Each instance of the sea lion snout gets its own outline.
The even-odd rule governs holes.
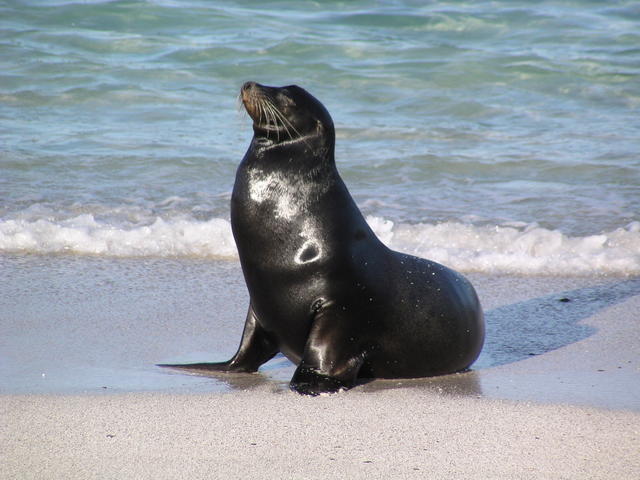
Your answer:
[[[247,112],[254,122],[255,124],[260,125],[268,119],[266,109],[264,105],[265,100],[269,98],[269,94],[268,91],[271,87],[266,87],[254,81],[248,81],[241,86],[240,97]]]
[[[259,114],[257,104],[255,100],[256,92],[258,83],[250,81],[249,82],[245,82],[241,88],[240,94],[242,102],[247,112],[253,120]]]

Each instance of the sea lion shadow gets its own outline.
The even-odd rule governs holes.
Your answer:
[[[166,368],[164,373],[167,375],[187,375],[195,377],[207,378],[213,381],[209,386],[208,391],[217,392],[242,391],[264,388],[274,391],[278,391],[285,390],[288,382],[278,377],[278,375],[269,374],[271,370],[281,368],[285,369],[294,366],[284,356],[279,355],[256,372],[229,372],[209,370],[190,370],[187,364],[183,367],[177,365],[172,368]]]
[[[557,293],[496,308],[486,313],[486,336],[485,345],[479,358],[473,366],[474,370],[509,364],[552,351],[587,338],[596,332],[597,328],[579,323],[602,310],[640,293],[640,277],[622,281]]]

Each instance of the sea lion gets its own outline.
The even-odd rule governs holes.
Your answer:
[[[241,99],[253,123],[254,136],[237,172],[231,200],[231,224],[250,298],[250,303],[241,342],[236,354],[227,362],[169,366],[193,370],[251,372],[280,352],[298,366],[289,385],[299,393],[313,395],[350,388],[362,379],[422,377],[452,373],[467,369],[479,355],[484,339],[483,313],[474,288],[462,275],[438,263],[391,250],[378,239],[365,220],[338,173],[334,158],[335,134],[332,119],[323,105],[304,89],[294,85],[278,88],[247,82],[241,88]]]

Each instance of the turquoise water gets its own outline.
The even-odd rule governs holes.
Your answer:
[[[235,257],[228,207],[235,169],[251,139],[250,121],[237,104],[238,89],[246,79],[274,85],[298,83],[319,98],[331,112],[337,129],[336,159],[346,183],[377,233],[392,247],[438,260],[465,271],[520,273],[640,274],[640,3],[632,1],[374,2],[37,1],[3,1],[0,5],[0,253],[67,253],[73,255]]]

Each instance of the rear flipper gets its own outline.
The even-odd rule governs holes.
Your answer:
[[[225,362],[184,364],[159,364],[156,366],[193,371],[236,372],[256,372],[260,366],[272,358],[278,353],[279,349],[273,337],[261,327],[251,305],[250,304],[247,316],[241,342],[237,352],[231,359]]]
[[[305,347],[303,358],[295,372],[290,383],[290,388],[301,394],[314,396],[324,393],[333,393],[351,388],[356,384],[359,372],[365,360],[365,353],[357,348],[357,336],[352,335],[348,330],[350,324],[348,319],[341,319],[330,312],[326,311],[318,314],[315,319]]]

